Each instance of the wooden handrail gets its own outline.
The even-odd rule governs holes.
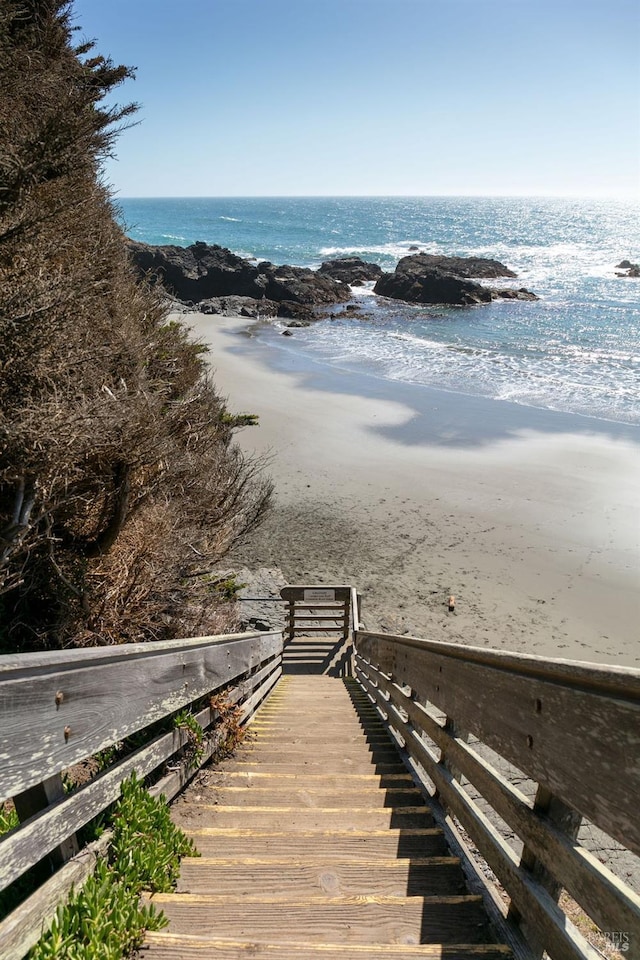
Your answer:
[[[107,648],[0,657],[0,800],[13,799],[23,822],[0,840],[0,890],[6,889],[45,857],[66,846],[67,855],[57,855],[57,862],[73,854],[67,842],[83,826],[99,815],[119,796],[121,782],[133,773],[146,778],[177,756],[189,741],[188,731],[175,727],[149,736],[148,742],[67,796],[60,790],[55,797],[46,786],[59,779],[62,771],[137,732],[145,730],[222,689],[229,704],[238,703],[243,720],[248,719],[281,676],[283,640],[280,632],[238,634]],[[43,922],[55,912],[56,901],[61,899],[85,868],[71,865],[60,873],[53,898],[49,883],[30,898],[30,906],[16,911],[28,919],[17,922],[11,915],[0,924],[0,957],[19,960],[37,939]],[[160,782],[159,790],[170,799],[198,769],[180,761]],[[215,750],[217,710],[207,705],[194,717],[205,732],[214,731],[206,744],[201,763]]]
[[[560,888],[565,888],[603,931],[623,931],[640,947],[640,898],[576,841],[577,826],[583,816],[636,854],[640,849],[640,825],[637,813],[640,779],[637,750],[640,739],[640,670],[576,663],[435,642],[355,631],[356,674],[417,766],[417,773],[435,790],[445,809],[455,816],[498,878],[512,901],[507,922],[522,934],[521,919],[525,918],[529,956],[541,956],[543,950],[560,960],[598,956],[556,905]],[[520,857],[461,783],[464,777],[522,841],[525,849]],[[499,765],[512,764],[539,786],[535,804],[510,782]],[[483,744],[494,752],[489,760]],[[469,733],[480,742],[469,744]]]

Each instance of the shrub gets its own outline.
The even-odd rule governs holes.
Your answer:
[[[130,955],[142,942],[145,930],[158,930],[167,924],[166,918],[151,905],[145,906],[139,902],[142,891],[154,892],[171,890],[177,880],[180,856],[197,854],[192,843],[171,821],[168,809],[162,798],[153,798],[134,775],[122,784],[121,795],[113,816],[114,835],[108,860],[100,861],[82,889],[72,895],[67,903],[59,907],[52,925],[29,954],[29,960],[119,960]]]
[[[193,343],[180,323],[168,322],[157,294],[134,278],[110,196],[101,179],[101,163],[112,148],[114,137],[136,107],[105,107],[103,101],[132,71],[95,54],[90,43],[73,47],[70,5],[60,0],[5,0],[0,9],[0,332],[0,588],[2,599],[1,649],[8,651],[165,638],[197,631],[218,632],[220,621],[211,596],[194,571],[208,568],[262,518],[272,492],[257,463],[246,460],[232,440],[237,418],[230,417],[208,376],[201,345]]]

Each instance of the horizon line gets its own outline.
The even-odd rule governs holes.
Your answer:
[[[114,199],[131,200],[184,200],[188,199],[199,200],[213,200],[266,199],[270,200],[309,199],[465,199],[544,199],[567,200],[611,200],[631,202],[640,202],[640,193],[636,195],[620,194],[550,194],[546,193],[518,194],[465,194],[461,193],[441,194],[291,194],[173,194],[144,195],[121,194],[114,191],[112,195]]]

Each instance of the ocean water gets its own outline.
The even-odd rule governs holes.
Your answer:
[[[411,381],[452,391],[626,423],[640,423],[640,279],[617,278],[615,267],[623,259],[640,262],[640,206],[637,202],[530,198],[434,198],[238,198],[120,199],[123,226],[131,237],[148,243],[187,245],[197,240],[220,244],[243,256],[314,267],[329,258],[356,254],[391,271],[412,245],[427,253],[497,258],[518,274],[517,280],[498,281],[495,285],[526,287],[542,298],[537,302],[505,301],[465,308],[412,306],[376,297],[369,287],[353,289],[361,310],[354,315],[329,318],[295,333],[294,338],[270,337],[278,349],[302,351],[326,363],[349,370],[367,371],[388,380]]]

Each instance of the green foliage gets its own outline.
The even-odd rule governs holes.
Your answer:
[[[181,711],[175,716],[174,721],[175,727],[183,730],[187,733],[188,743],[185,752],[188,768],[195,768],[199,766],[204,754],[203,747],[203,743],[204,737],[203,730],[194,715],[185,709]]]
[[[119,960],[130,955],[142,942],[145,930],[156,930],[166,925],[166,918],[151,905],[143,906],[139,901],[141,892],[162,892],[171,890],[177,879],[180,855],[198,855],[190,840],[172,823],[163,798],[153,798],[134,775],[122,784],[121,795],[113,816],[114,835],[108,861],[101,861],[93,874],[81,890],[73,894],[67,904],[59,907],[53,925],[29,954],[29,960]]]
[[[29,960],[122,960],[142,943],[145,930],[158,930],[167,924],[166,918],[152,906],[140,906],[137,891],[125,881],[115,877],[106,861],[101,861],[82,889],[73,895],[65,905],[59,907],[51,927],[29,954]]]
[[[257,414],[247,413],[231,414],[226,410],[222,415],[221,419],[223,423],[227,424],[233,429],[239,428],[245,426],[254,426],[259,424],[259,417]]]
[[[97,766],[97,772],[101,772],[111,766],[118,758],[122,752],[123,748],[123,742],[117,742],[100,751],[94,756]]]
[[[216,581],[213,585],[216,592],[226,601],[231,601],[235,599],[238,592],[247,586],[245,583],[239,583],[234,576],[233,576],[221,581]]]
[[[123,782],[120,802],[113,816],[114,832],[110,859],[113,870],[130,882],[139,884],[139,888],[156,892],[164,892],[172,889],[178,877],[179,857],[196,855],[195,846],[171,820],[168,808],[163,798],[153,798],[134,775],[127,781]]]
[[[0,836],[6,834],[20,823],[15,809],[8,809],[3,803],[0,807]]]

